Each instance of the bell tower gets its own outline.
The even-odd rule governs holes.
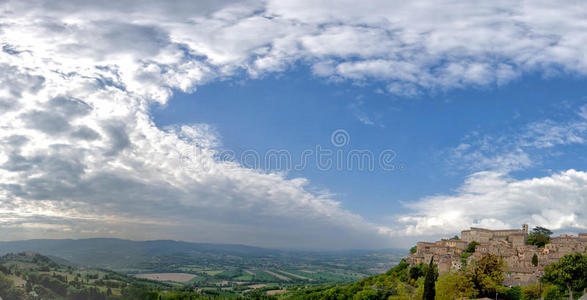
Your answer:
[[[528,234],[528,224],[523,224],[522,227],[522,233],[527,236]]]

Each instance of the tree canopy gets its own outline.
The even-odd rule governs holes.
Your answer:
[[[474,253],[477,245],[479,245],[479,243],[475,241],[471,241],[473,242],[470,242],[467,246],[465,250],[465,252],[470,253]]]
[[[471,298],[478,294],[470,277],[463,273],[459,272],[454,272],[445,274],[439,277],[436,284],[436,299],[441,300],[450,300],[466,298]]]
[[[572,299],[573,291],[579,291],[587,288],[587,256],[579,253],[574,253],[572,254],[568,254],[562,257],[557,263],[553,263],[545,267],[543,281],[555,284],[564,287],[568,290],[570,298]]]
[[[470,268],[468,276],[469,275],[477,291],[479,291],[480,295],[487,296],[491,296],[503,286],[504,274],[503,270],[504,264],[500,258],[494,255],[486,254]]]
[[[417,246],[414,246],[410,248],[410,253],[413,254],[417,252]]]
[[[529,233],[526,243],[530,245],[534,245],[539,247],[543,247],[548,243],[550,242],[550,237],[553,233],[552,231],[548,229],[543,227],[537,226]]]

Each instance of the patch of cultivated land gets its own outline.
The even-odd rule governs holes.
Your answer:
[[[197,276],[193,274],[181,273],[151,273],[149,274],[136,274],[135,277],[140,278],[153,280],[164,281],[170,281],[184,283],[189,281],[195,277]]]
[[[268,286],[267,284],[253,284],[255,285],[250,285],[247,287],[254,289],[262,288]]]
[[[256,274],[249,270],[245,270],[243,271],[250,275],[254,275]]]
[[[279,270],[279,272],[290,276],[295,277],[299,279],[306,280],[313,280],[309,278],[301,275],[296,274],[281,270]]]
[[[271,290],[266,292],[267,295],[273,295],[281,293],[286,292],[286,289],[282,289],[278,290]]]
[[[268,270],[262,270],[265,272],[280,279],[281,280],[287,281],[291,281],[291,278],[284,276]]]

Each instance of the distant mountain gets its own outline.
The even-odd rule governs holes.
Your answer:
[[[91,239],[41,239],[0,242],[0,255],[25,251],[34,251],[46,255],[58,257],[82,266],[102,267],[116,269],[134,266],[154,257],[176,255],[202,256],[211,255],[226,255],[252,257],[260,257],[281,255],[282,251],[249,246],[242,245],[194,243],[168,240],[137,241],[109,238],[93,238]]]
[[[75,265],[81,267],[107,269],[127,274],[169,272],[189,272],[200,274],[206,270],[225,271],[217,276],[228,277],[245,272],[241,270],[274,269],[299,270],[311,268],[330,273],[314,280],[333,281],[353,280],[365,275],[385,272],[407,254],[407,250],[398,249],[368,250],[312,251],[270,249],[243,245],[196,243],[169,240],[137,241],[109,238],[94,238],[90,239],[42,239],[0,242],[0,255],[28,251],[34,251],[49,257],[63,265]]]

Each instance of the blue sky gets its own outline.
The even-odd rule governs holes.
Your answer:
[[[365,5],[351,1],[255,0],[233,1],[137,1],[98,2],[65,1],[5,1],[0,4],[0,23],[0,239],[114,237],[132,239],[172,239],[201,242],[247,244],[267,247],[329,249],[407,247],[420,240],[451,236],[468,227],[517,228],[524,224],[547,227],[559,233],[587,232],[587,106],[585,84],[587,77],[587,4],[575,1],[403,1],[371,0]],[[241,154],[257,153],[262,157],[279,149],[290,154],[296,166],[309,149],[348,158],[359,153],[372,153],[373,170],[340,167],[324,170],[313,155],[304,169],[286,169],[264,165],[252,166]],[[233,152],[237,159],[225,159]]]
[[[211,125],[222,138],[222,148],[235,151],[237,161],[243,151],[251,149],[263,155],[270,149],[285,149],[291,153],[295,164],[299,163],[302,151],[321,145],[334,150],[330,142],[331,133],[338,129],[345,129],[352,139],[344,153],[352,149],[367,149],[377,154],[384,149],[392,149],[398,154],[394,161],[401,169],[391,171],[381,170],[320,170],[312,160],[302,171],[288,170],[288,177],[305,177],[310,179],[315,188],[328,190],[349,209],[371,219],[382,221],[391,214],[400,214],[406,212],[401,202],[414,202],[426,196],[449,193],[458,188],[474,168],[471,163],[452,161],[450,151],[472,135],[506,136],[525,131],[528,124],[550,120],[562,122],[578,117],[573,113],[585,103],[586,88],[584,80],[571,77],[551,78],[530,75],[505,86],[460,89],[412,97],[405,97],[380,93],[381,87],[375,84],[358,85],[346,82],[338,83],[317,78],[301,66],[275,76],[256,79],[234,79],[201,86],[194,94],[178,93],[165,106],[157,105],[153,107],[153,119],[159,127],[180,124],[203,123]],[[531,151],[537,165],[511,171],[510,175],[518,180],[545,176],[571,168],[583,170],[587,163],[583,145],[572,145]],[[275,171],[272,167],[261,164],[260,169]],[[366,117],[373,122],[366,123],[360,117]]]

